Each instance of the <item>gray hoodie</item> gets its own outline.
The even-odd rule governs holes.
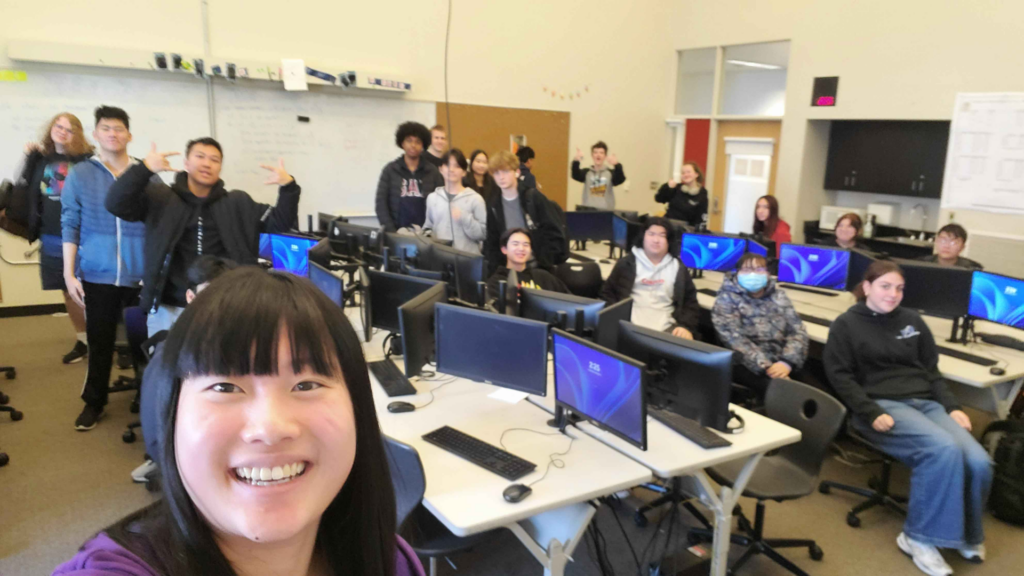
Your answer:
[[[679,260],[667,255],[656,266],[651,262],[642,248],[634,247],[632,251],[636,259],[636,277],[632,291],[633,305],[631,321],[635,324],[654,330],[664,331],[676,324],[673,317],[674,307],[673,303],[674,287],[680,264]]]
[[[423,228],[433,230],[434,237],[444,240],[452,240],[451,208],[457,208],[461,213],[454,223],[454,238],[453,247],[459,250],[481,255],[480,243],[486,238],[486,207],[482,196],[470,188],[466,188],[449,202],[449,195],[442,185],[427,197],[425,222]]]

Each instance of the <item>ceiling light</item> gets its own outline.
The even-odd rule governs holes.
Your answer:
[[[765,69],[769,69],[774,70],[783,68],[781,66],[773,65],[756,62],[730,59],[725,61],[727,63],[742,66]]]

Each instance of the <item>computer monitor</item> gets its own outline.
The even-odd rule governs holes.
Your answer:
[[[323,292],[329,299],[340,307],[344,307],[344,283],[342,278],[334,274],[326,268],[312,261],[309,266],[309,278],[313,284]]]
[[[434,326],[434,304],[446,302],[447,296],[447,287],[443,284],[438,284],[428,289],[398,308],[398,314],[404,360],[405,374],[408,379],[420,374],[423,366],[430,362],[434,354],[435,345]]]
[[[635,239],[641,228],[641,224],[623,217],[618,214],[614,214],[612,220],[612,244],[625,252],[630,250],[634,243]]]
[[[846,290],[853,291],[863,280],[865,272],[870,265],[877,260],[876,254],[865,250],[855,249],[850,249],[850,259]]]
[[[612,241],[612,223],[613,211],[589,210],[587,211],[565,212],[569,240],[592,241]]]
[[[614,304],[605,307],[598,312],[597,321],[597,326],[594,335],[594,341],[598,344],[611,350],[616,350],[619,330],[619,320],[630,321],[633,307],[633,298],[626,298]]]
[[[653,406],[670,410],[682,416],[696,421],[706,427],[727,431],[734,351],[696,341],[675,337],[663,332],[644,328],[623,320],[620,324],[617,351],[644,364],[653,372],[648,379],[648,400]]]
[[[477,309],[446,304],[436,304],[435,311],[436,360],[438,372],[483,382],[546,397],[547,387],[548,327],[546,323],[528,319],[496,314]]]
[[[598,427],[615,435],[643,450],[647,449],[645,369],[644,364],[586,340],[556,329],[552,333],[555,393],[556,405],[587,419]]]
[[[746,241],[747,243],[747,252],[757,254],[767,259],[770,258],[768,254],[769,254],[768,247],[748,237]],[[772,254],[771,258],[774,258],[774,254]]]
[[[680,258],[684,266],[693,269],[716,271],[722,272],[735,270],[738,262],[747,249],[747,241],[743,238],[720,235],[689,233],[685,233],[682,238],[682,244]]]
[[[934,263],[893,259],[903,269],[905,284],[901,305],[929,315],[952,319],[967,315],[971,297],[972,271],[968,269],[944,266]]]
[[[477,283],[485,281],[485,261],[483,256],[459,250],[445,245],[435,244],[431,249],[429,257],[419,259],[418,268],[442,272],[445,280],[453,288],[452,292],[460,299],[466,302],[477,304],[478,294]]]
[[[616,215],[629,221],[637,222],[639,219],[639,211],[614,210],[613,213]]]
[[[317,214],[317,231],[324,234],[329,234],[331,223],[341,217],[326,213],[319,212]]]
[[[1024,329],[1024,280],[982,271],[973,271],[969,303],[969,316],[1017,328]]]
[[[358,257],[359,253],[353,253],[348,244],[348,235],[354,236],[355,249],[375,253],[380,253],[382,240],[384,235],[381,228],[351,224],[336,219],[329,223],[328,236],[332,250],[337,253],[352,257]]]
[[[269,262],[272,261],[273,255],[272,256],[271,235],[267,233],[261,233],[259,236],[259,244],[258,257]]]
[[[309,260],[308,251],[318,243],[320,239],[293,234],[269,234],[270,248],[272,267],[276,270],[286,271],[299,276],[309,277]]]
[[[780,248],[778,268],[778,281],[782,282],[842,291],[846,290],[850,256],[849,252],[843,249],[815,246],[783,243]]]
[[[414,235],[404,235],[396,233],[388,232],[384,234],[384,245],[389,249],[390,257],[396,258],[400,258],[402,253],[406,254],[404,258],[412,263],[416,263],[421,255],[428,255],[434,244],[425,238]]]
[[[564,312],[567,318],[567,327],[578,334],[582,331],[593,330],[597,327],[598,312],[604,308],[606,303],[602,300],[598,300],[567,294],[531,288],[520,288],[519,313],[521,317],[540,321],[552,324],[558,324],[559,312]],[[582,313],[582,326],[577,325],[578,313]]]
[[[364,342],[369,343],[372,337],[372,327],[370,315],[371,305],[370,300],[372,291],[371,288],[371,281],[368,270],[365,266],[360,266],[358,272],[359,284],[361,288],[360,299],[360,316],[363,327]]]
[[[370,280],[369,297],[367,303],[370,319],[370,325],[375,328],[396,332],[400,332],[400,324],[398,314],[398,308],[429,289],[439,285],[445,286],[443,282],[392,273],[369,270],[368,275]]]

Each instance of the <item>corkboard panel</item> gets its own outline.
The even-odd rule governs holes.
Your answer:
[[[463,151],[468,156],[474,149],[483,149],[490,155],[499,150],[510,150],[510,135],[523,135],[527,136],[527,145],[534,149],[536,155],[533,172],[545,195],[565,208],[567,197],[567,176],[570,163],[569,146],[570,112],[563,112],[457,104],[449,104],[450,122],[446,117],[446,105],[440,101],[437,105],[437,122],[448,127],[450,145]]]
[[[726,172],[728,164],[725,152],[725,138],[741,137],[762,138],[774,138],[774,148],[771,163],[768,191],[768,195],[775,195],[775,186],[780,145],[781,121],[718,121],[715,171],[713,185],[714,189],[709,191],[712,198],[709,226],[710,230],[721,230],[726,196],[728,192],[725,188]],[[753,212],[751,211],[750,220],[753,224]],[[717,210],[712,208],[717,205]]]

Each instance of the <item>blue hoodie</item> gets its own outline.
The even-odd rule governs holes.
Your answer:
[[[128,222],[116,217],[106,209],[104,203],[110,187],[115,179],[114,175],[102,162],[97,155],[88,160],[75,165],[67,176],[61,198],[62,242],[78,244],[77,276],[86,282],[127,287],[138,287],[143,277],[145,229],[144,223]]]

